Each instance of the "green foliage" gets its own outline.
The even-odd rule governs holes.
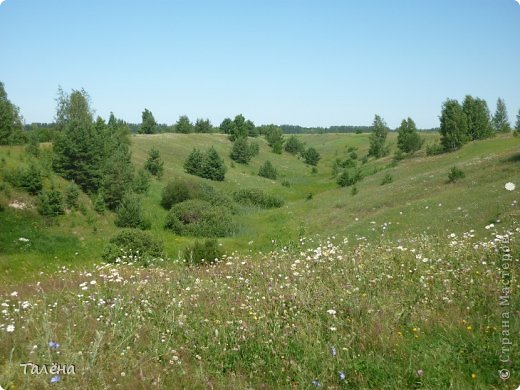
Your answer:
[[[317,174],[318,172],[317,168],[316,166],[312,166],[311,171],[312,174]]]
[[[245,205],[255,206],[263,208],[278,208],[284,206],[284,201],[280,198],[273,195],[266,194],[265,192],[259,189],[241,189],[233,193],[233,198],[237,203]]]
[[[426,154],[429,156],[437,155],[441,154],[445,152],[444,146],[438,143],[434,143],[432,144],[428,144],[426,147]]]
[[[267,160],[260,168],[258,174],[259,176],[274,180],[276,180],[278,174],[277,171],[269,160]]]
[[[180,179],[175,179],[177,180],[169,181],[163,189],[160,203],[163,208],[167,210],[171,209],[172,205],[183,202],[189,199],[194,198],[193,194],[194,192],[194,184],[186,180]]]
[[[33,162],[31,162],[28,168],[18,167],[4,171],[4,177],[5,181],[9,183],[15,187],[21,188],[28,192],[29,194],[34,195],[38,194],[42,189],[43,185],[43,181],[41,169]]]
[[[462,170],[455,166],[453,166],[448,174],[448,181],[451,183],[453,183],[465,177],[465,173]]]
[[[40,151],[38,134],[34,131],[33,131],[29,133],[28,138],[28,143],[25,149],[26,153],[34,157],[38,158],[40,155]]]
[[[79,191],[79,187],[72,181],[71,181],[68,186],[65,193],[65,203],[68,209],[77,209],[79,204],[78,203],[80,193]]]
[[[358,182],[362,179],[362,176],[360,171],[356,169],[357,170],[344,170],[338,178],[337,180],[337,184],[342,187],[355,185]]]
[[[416,126],[414,122],[411,118],[406,118],[408,119],[402,121],[401,124],[397,130],[398,134],[397,141],[397,145],[400,151],[404,153],[408,153],[412,154],[421,149],[423,142],[424,142],[418,134]]]
[[[119,205],[116,210],[116,214],[115,225],[124,228],[138,228],[144,230],[151,229],[151,222],[144,217],[141,204],[141,199],[137,195],[130,193],[126,193],[123,197]]]
[[[216,150],[212,146],[206,153],[203,163],[202,168],[202,172],[201,177],[212,180],[217,181],[223,181],[225,177],[226,169],[223,159],[219,156]]]
[[[515,130],[514,135],[516,136],[520,135],[520,108],[516,116]]]
[[[194,148],[184,163],[184,168],[187,173],[215,181],[224,181],[226,170],[223,159],[220,157],[215,149],[212,146],[205,154],[201,153],[198,149]]]
[[[255,142],[251,142],[250,145],[250,153],[252,157],[257,156],[259,153],[260,149],[259,144]]]
[[[318,163],[321,158],[320,154],[319,154],[315,148],[311,147],[310,147],[304,151],[302,156],[303,156],[305,163],[313,166],[317,166]]]
[[[375,115],[375,117],[372,126],[372,132],[370,136],[370,145],[368,155],[377,158],[385,157],[388,153],[388,148],[385,144],[388,132],[388,128],[385,122],[379,115]]]
[[[224,253],[220,247],[218,241],[214,239],[207,239],[203,241],[196,240],[191,246],[189,246],[185,249],[183,253],[183,258],[187,264],[196,265],[212,264],[223,257]]]
[[[493,130],[491,123],[489,110],[485,100],[467,95],[464,100],[462,107],[467,119],[469,136],[471,140],[484,139],[493,136]]]
[[[0,145],[23,143],[24,139],[22,131],[22,122],[19,113],[19,109],[11,103],[4,88],[4,84],[0,81]]]
[[[294,155],[303,153],[305,149],[305,144],[296,137],[297,136],[291,135],[287,140],[285,144],[285,151]]]
[[[142,114],[142,122],[139,128],[138,129],[138,133],[143,134],[153,134],[158,132],[158,125],[152,113],[152,112],[145,108],[145,109]]]
[[[311,192],[309,192],[306,197],[306,200],[309,201],[313,199],[313,195],[315,195]]]
[[[195,124],[194,127],[194,132],[197,133],[211,133],[213,132],[213,128],[209,119],[205,119],[198,118],[200,119],[197,119]]]
[[[358,159],[358,155],[356,151],[351,151],[349,155],[352,160],[356,160]]]
[[[148,152],[148,158],[145,163],[144,168],[152,175],[156,176],[157,178],[161,178],[164,171],[164,163],[161,158],[159,150],[154,147]]]
[[[401,149],[397,149],[395,153],[394,154],[393,161],[397,163],[397,162],[402,161],[405,157],[405,155]]]
[[[470,140],[469,134],[467,118],[461,106],[457,100],[452,100],[448,99],[443,104],[440,120],[441,143],[445,151],[455,151]]]
[[[229,118],[225,118],[222,122],[219,127],[220,132],[221,132],[225,134],[231,134],[233,131],[234,122]]]
[[[132,257],[132,259],[145,260],[145,261],[149,258],[160,258],[164,257],[164,248],[162,241],[157,239],[150,233],[135,229],[125,229],[110,239],[109,243],[105,248],[102,256],[103,260],[112,263],[123,260],[122,256]]]
[[[358,190],[357,186],[354,185],[352,188],[351,193],[352,197],[353,196],[357,195],[359,191]]]
[[[232,216],[228,208],[212,204],[206,201],[197,199],[192,199],[174,205],[170,210],[166,218],[164,227],[180,235],[184,235],[202,237],[223,237],[231,235],[236,229],[232,220]]]
[[[285,179],[281,182],[282,186],[286,187],[290,187],[291,185],[290,181],[286,179]]]
[[[97,195],[94,204],[94,210],[100,214],[103,214],[106,210],[106,205],[103,193],[101,190]]]
[[[494,130],[498,132],[506,133],[511,131],[510,123],[509,123],[507,111],[505,103],[503,99],[499,98],[498,97],[496,111],[493,117],[492,122]]]
[[[117,148],[113,150],[111,155],[107,157],[103,169],[103,174],[101,186],[100,186],[103,192],[105,202],[109,209],[115,210],[121,202],[124,194],[133,189],[134,179],[134,169],[131,160],[131,156],[128,146],[124,144],[119,144]]]
[[[148,170],[144,169],[139,169],[133,180],[133,185],[132,187],[134,191],[135,192],[139,194],[145,194],[148,192],[150,185],[150,180],[151,176]]]
[[[385,185],[393,182],[393,178],[391,174],[387,173],[384,177],[381,182],[381,185]]]
[[[81,127],[87,127],[93,123],[94,114],[91,108],[91,100],[89,95],[84,89],[78,90],[74,90],[69,94],[63,91],[64,90],[59,86],[58,91],[56,114],[56,124],[59,131],[63,131],[67,124],[74,123]]]
[[[39,213],[44,216],[54,217],[60,215],[64,214],[64,207],[62,194],[52,186],[50,190],[41,192],[38,199],[38,203],[37,208]]]
[[[178,120],[174,126],[175,132],[180,133],[188,134],[193,132],[193,126],[189,119],[187,115],[181,115]]]
[[[242,114],[238,114],[231,123],[225,120],[221,125],[221,129],[223,129],[223,132],[229,134],[229,137],[232,142],[239,138],[246,138],[249,136],[254,136],[252,137],[259,135],[253,122],[245,119],[245,118]]]
[[[369,156],[367,155],[365,155],[362,159],[361,161],[363,165],[364,164],[368,163]]]
[[[236,162],[244,164],[248,164],[252,157],[252,150],[245,137],[236,138],[231,149],[230,158]]]
[[[283,134],[283,130],[278,126],[274,125],[268,125],[263,127],[263,132],[268,143],[274,153],[281,154],[283,150],[284,138]]]

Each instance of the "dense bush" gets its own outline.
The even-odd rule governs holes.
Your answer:
[[[269,160],[267,160],[260,168],[258,174],[259,176],[274,180],[276,180],[278,175],[277,171]]]
[[[183,259],[189,264],[197,265],[208,264],[213,264],[216,260],[221,259],[224,253],[220,247],[218,241],[214,239],[207,239],[203,241],[197,240],[190,246],[185,249],[183,253]]]
[[[455,166],[453,166],[448,174],[448,181],[451,183],[453,183],[465,177],[465,173],[462,170]]]
[[[38,194],[43,188],[43,184],[42,173],[39,167],[35,164],[31,163],[28,168],[17,167],[13,169],[7,170],[4,173],[4,179],[9,183],[15,187],[22,188],[32,195]]]
[[[361,172],[359,170],[351,171],[346,170],[338,177],[337,182],[337,184],[341,186],[341,187],[350,186],[355,184],[361,180],[362,178]]]
[[[215,181],[223,181],[225,177],[226,169],[224,162],[215,149],[212,147],[204,153],[195,148],[194,148],[184,163],[183,167],[187,173]]]
[[[278,208],[283,206],[284,202],[282,199],[275,196],[264,193],[261,189],[243,189],[237,191],[233,193],[233,199],[238,203],[245,205],[250,205],[259,207],[264,208]]]
[[[285,144],[285,151],[292,154],[301,154],[304,152],[305,148],[305,144],[299,140],[296,136],[293,135],[288,138]]]
[[[150,178],[151,174],[148,171],[144,169],[139,169],[133,180],[133,189],[136,193],[141,194],[145,194],[148,192],[150,185]]]
[[[141,205],[141,200],[137,195],[133,194],[126,194],[123,198],[120,204],[116,210],[116,217],[115,222],[116,226],[120,227],[131,228],[139,228],[143,230],[150,229],[151,227],[151,222],[144,217]]]
[[[109,244],[104,248],[103,259],[108,262],[114,262],[123,256],[131,256],[133,259],[136,255],[138,260],[146,260],[147,257],[158,258],[163,258],[163,245],[162,241],[155,239],[150,233],[135,229],[125,229],[114,237],[110,239]]]
[[[173,206],[166,217],[165,228],[171,230],[177,234],[204,237],[222,237],[231,235],[235,230],[230,210],[228,208],[212,204],[206,201],[198,199],[192,199],[177,204]]]
[[[144,167],[150,174],[155,176],[159,179],[162,175],[164,170],[164,163],[161,158],[159,150],[154,147],[149,151],[147,160]]]
[[[79,187],[73,182],[72,180],[66,190],[65,197],[65,201],[67,208],[72,209],[77,209],[78,207],[78,201],[80,192],[79,191]]]
[[[44,191],[39,195],[37,208],[39,213],[44,216],[56,216],[64,214],[64,209],[63,198],[61,193],[53,187],[48,191]]]
[[[253,156],[251,147],[247,141],[247,138],[243,137],[238,137],[234,142],[231,150],[230,157],[233,161],[244,164],[248,164]]]
[[[162,207],[168,210],[175,204],[191,199],[199,199],[204,200],[214,205],[219,205],[228,208],[233,211],[234,206],[231,198],[217,190],[212,186],[206,183],[199,183],[181,178],[169,182],[164,188],[162,193],[161,204]]]
[[[428,144],[426,147],[426,154],[429,156],[437,155],[441,154],[445,152],[444,146],[438,143],[433,143],[435,144]]]
[[[304,151],[302,155],[305,161],[305,163],[311,165],[316,166],[321,158],[320,155],[315,148],[311,147]]]

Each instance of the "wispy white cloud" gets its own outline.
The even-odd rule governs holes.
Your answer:
[[[520,5],[520,0],[515,0],[519,5]]]
[[[4,1],[6,0],[0,0],[0,6]],[[518,1],[519,0],[517,0],[517,1]]]

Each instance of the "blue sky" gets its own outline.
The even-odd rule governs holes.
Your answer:
[[[52,121],[55,113],[55,99],[59,84],[66,90],[85,88],[90,95],[96,113],[106,118],[111,113],[130,122],[140,122],[143,108],[150,109],[158,122],[172,124],[181,115],[208,118],[217,125],[225,118],[241,113],[256,123],[298,124],[306,126],[369,125],[377,112],[392,127],[397,127],[402,119],[410,115],[422,129],[437,126],[442,102],[447,98],[463,99],[466,93],[486,99],[493,113],[498,96],[504,98],[512,123],[520,106],[520,5],[514,0],[377,0],[373,1],[327,0],[146,1],[100,0],[5,0],[0,6],[0,75],[11,101],[19,106],[27,123]]]

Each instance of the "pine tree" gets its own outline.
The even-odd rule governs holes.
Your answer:
[[[150,174],[155,176],[159,179],[161,178],[164,170],[164,163],[161,158],[159,150],[154,147],[148,152],[148,158],[145,163],[144,167]]]
[[[511,130],[506,107],[504,100],[498,97],[496,111],[493,117],[493,126],[496,132],[510,132]]]
[[[220,131],[221,132],[225,134],[231,134],[233,131],[234,124],[232,120],[229,118],[225,118],[222,122],[219,127]]]
[[[193,131],[193,126],[190,121],[188,117],[189,116],[184,115],[180,116],[178,120],[174,126],[175,128],[175,132],[179,133],[183,133],[185,134],[194,132]]]
[[[106,161],[103,171],[103,176],[101,188],[104,196],[104,200],[109,209],[115,210],[121,202],[124,194],[133,189],[134,169],[131,160],[131,155],[127,146],[121,143],[118,148],[114,150],[111,156]]]
[[[199,133],[212,133],[213,129],[211,123],[208,119],[204,120],[199,118],[200,119],[197,119],[195,124],[194,127],[194,132]]]
[[[469,141],[467,117],[458,101],[449,99],[443,103],[441,116],[440,119],[440,123],[441,143],[445,151],[453,151],[460,148],[463,145]]]
[[[305,163],[316,167],[321,157],[320,155],[315,148],[311,147],[310,147],[303,153],[303,157],[305,161]]]
[[[202,174],[202,169],[204,161],[204,154],[197,149],[195,147],[185,161],[183,165],[185,172],[192,175],[201,176]]]
[[[78,201],[80,193],[79,188],[72,180],[66,190],[65,197],[65,201],[67,208],[72,209],[77,209],[78,207]]]
[[[520,108],[516,116],[515,130],[515,134],[516,136],[520,135]]]
[[[268,160],[260,167],[258,175],[269,179],[276,180],[278,175],[277,171],[269,160]]]
[[[226,169],[224,162],[212,146],[208,151],[205,156],[204,161],[202,172],[202,177],[212,180],[217,181],[223,181],[225,177]]]
[[[382,157],[388,154],[388,149],[385,145],[386,139],[388,132],[388,128],[385,122],[379,115],[375,115],[374,121],[372,127],[372,132],[370,136],[370,146],[369,150],[368,155],[373,157],[378,158]]]
[[[406,118],[408,119],[402,121],[400,126],[397,130],[398,134],[397,141],[397,145],[400,151],[404,153],[414,153],[422,148],[423,141],[419,135],[416,126],[414,122],[411,118]]]
[[[247,138],[248,134],[248,126],[244,117],[242,114],[236,115],[233,121],[233,125],[230,128],[229,138],[232,142],[239,138]]]
[[[252,157],[250,145],[248,143],[246,137],[240,137],[234,141],[230,155],[231,159],[239,163],[248,164]]]

